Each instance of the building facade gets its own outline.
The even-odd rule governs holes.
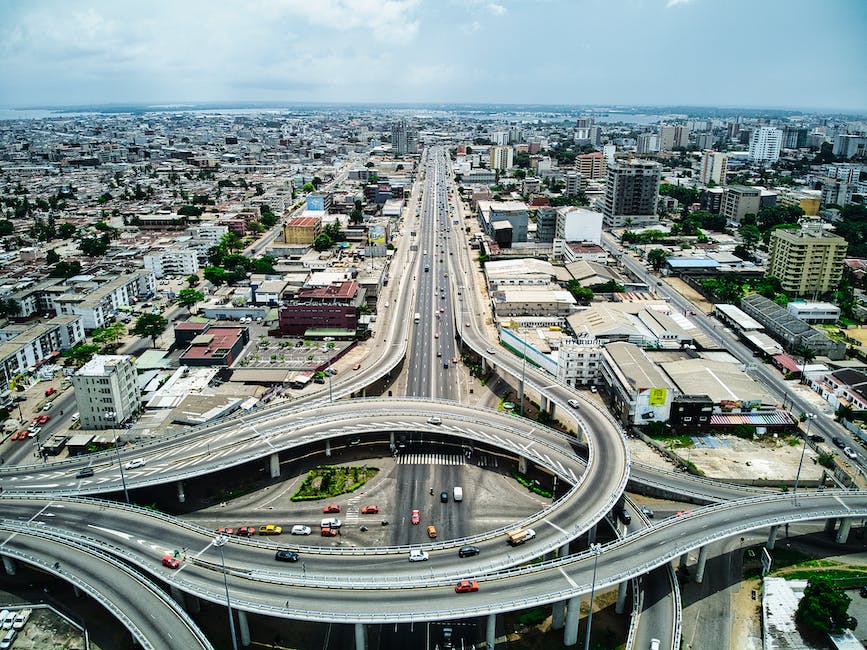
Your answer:
[[[661,176],[661,164],[652,161],[640,160],[634,160],[627,162],[608,165],[603,215],[605,228],[614,228],[626,225],[644,225],[657,223],[656,208],[659,192],[659,184]]]
[[[724,185],[726,181],[727,167],[728,158],[724,153],[710,150],[704,150],[702,158],[702,163],[700,177],[701,184],[707,185],[712,181],[719,185]]]
[[[199,269],[198,251],[188,248],[171,248],[149,254],[144,256],[144,266],[145,270],[152,272],[157,279],[167,276],[180,275],[189,275],[197,273]]]
[[[757,214],[760,208],[761,196],[761,192],[760,188],[741,186],[730,186],[725,189],[720,210],[720,214],[724,215],[730,222],[740,223],[743,218],[748,214]]]
[[[140,408],[141,394],[137,383],[136,370],[131,357],[126,355],[96,355],[73,375],[72,381],[82,429],[104,429],[118,427],[131,418]]]
[[[755,130],[751,135],[749,147],[749,158],[752,162],[760,164],[768,164],[776,162],[779,158],[783,137],[783,131],[777,127],[762,126]]]
[[[784,291],[797,295],[823,294],[836,289],[841,277],[848,243],[841,237],[832,234],[819,227],[812,226],[794,230],[778,229],[771,232],[769,247],[768,274],[779,278]]]

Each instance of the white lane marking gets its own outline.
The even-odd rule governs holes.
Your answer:
[[[555,524],[549,520],[544,520],[544,522],[553,527],[562,533],[566,534],[566,531],[562,528]]]
[[[578,585],[571,578],[565,571],[562,567],[559,570],[563,576],[565,578],[572,588],[577,588]]]
[[[128,541],[132,539],[132,534],[127,533],[117,530],[89,524],[88,527],[96,529],[108,534],[116,536]]]
[[[842,506],[848,511],[850,511],[850,509],[838,496],[834,496],[834,499]]]

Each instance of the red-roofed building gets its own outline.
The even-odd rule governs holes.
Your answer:
[[[208,324],[188,323],[180,323],[174,327],[176,344],[180,346],[187,345],[187,349],[181,356],[179,361],[181,365],[194,366],[222,366],[229,367],[237,360],[243,349],[249,341],[249,331],[246,327],[223,326],[212,326]]]
[[[328,329],[356,331],[358,327],[358,314],[357,309],[363,300],[363,291],[359,291],[358,283],[354,281],[344,281],[324,287],[303,288],[298,291],[293,301],[279,309],[279,328],[282,335],[301,336],[309,329]]]
[[[321,217],[311,217],[300,216],[292,218],[285,224],[283,229],[285,242],[288,244],[303,244],[312,245],[317,237],[322,231],[322,221]]]

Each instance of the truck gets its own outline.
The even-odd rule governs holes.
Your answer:
[[[453,498],[455,502],[461,502],[463,498],[463,494],[462,487],[456,485],[453,489]]]
[[[518,529],[507,534],[507,540],[510,545],[515,546],[522,544],[527,541],[535,538],[536,534],[533,529],[528,528],[526,529]]]
[[[419,323],[421,318],[420,312],[419,314],[418,312],[414,314],[414,321],[415,323]]]

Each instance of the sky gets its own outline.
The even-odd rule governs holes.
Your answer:
[[[514,103],[616,105],[670,105],[832,109],[867,113],[867,0],[138,0],[1,0],[0,5],[0,105],[9,107],[124,103],[239,102]]]

